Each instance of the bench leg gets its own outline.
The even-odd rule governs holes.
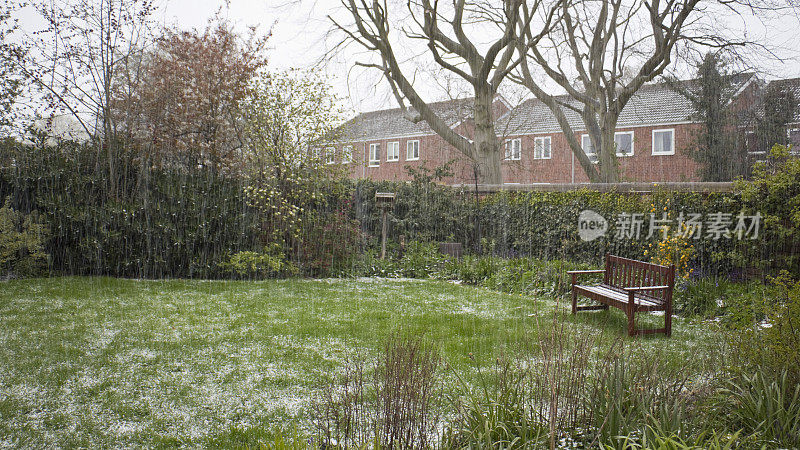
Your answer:
[[[576,314],[577,310],[577,294],[575,290],[573,288],[572,295],[572,313],[573,315]]]
[[[629,336],[635,336],[636,334],[635,321],[635,311],[631,309],[630,308],[627,312],[628,324],[628,332]]]
[[[672,316],[671,312],[671,308],[668,308],[665,312],[665,333],[666,337],[670,337],[671,335]]]

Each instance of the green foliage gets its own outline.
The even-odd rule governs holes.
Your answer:
[[[745,305],[751,305],[755,303],[763,304],[767,297],[776,294],[775,290],[759,281],[741,282],[735,282],[723,276],[698,276],[677,280],[674,296],[675,311],[685,316],[717,317],[724,314],[728,316],[726,320],[730,320],[731,315],[740,313],[740,309]],[[749,324],[753,321],[749,319]]]
[[[217,175],[205,168],[186,172],[150,168],[128,153],[118,160],[117,180],[110,184],[106,172],[97,168],[108,167],[107,157],[92,148],[63,141],[54,146],[33,147],[17,144],[3,148],[15,163],[2,169],[1,196],[10,195],[19,212],[38,210],[51,232],[44,249],[52,256],[52,267],[57,273],[88,274],[154,278],[171,277],[189,277],[212,278],[222,275],[221,263],[231,254],[260,248],[257,216],[246,204],[239,180]]]
[[[600,443],[599,448],[603,450],[624,449],[636,450],[641,449],[664,450],[728,450],[739,447],[739,432],[731,433],[722,433],[715,431],[709,433],[703,432],[693,438],[682,438],[674,434],[666,433],[657,427],[647,426],[641,437],[635,434],[620,437],[619,443],[612,445]]]
[[[566,273],[568,270],[587,269],[588,265],[559,260],[545,261],[530,257],[504,258],[493,256],[466,255],[461,258],[454,258],[441,254],[437,244],[415,241],[408,244],[400,258],[379,260],[374,250],[369,250],[359,257],[346,275],[355,276],[366,276],[427,278],[445,280],[451,280],[489,288],[504,292],[527,295],[565,295],[570,290],[570,280]]]
[[[0,209],[0,275],[12,274],[16,276],[26,277],[41,274],[46,269],[49,257],[44,248],[44,243],[48,240],[49,230],[46,224],[42,222],[39,216],[35,211],[28,214],[23,214],[11,207],[11,199],[7,197],[4,204]]]
[[[394,207],[389,216],[390,222],[389,239],[393,242],[399,242],[399,236],[405,236],[407,241],[452,242],[470,243],[474,222],[470,204],[466,203],[462,192],[434,183],[432,178],[417,176],[414,182],[407,183],[365,180],[356,180],[353,189],[355,212],[363,230],[367,232],[367,240],[372,247],[380,246],[380,232],[382,224],[381,211],[375,205],[374,196],[376,191],[397,193]]]
[[[686,375],[680,373],[680,369],[671,370],[656,362],[640,361],[635,364],[629,364],[633,355],[627,355],[613,355],[603,364],[598,372],[597,379],[588,400],[591,405],[591,415],[598,442],[613,445],[618,448],[628,448],[625,444],[631,437],[638,435],[639,440],[646,440],[645,426],[650,427],[680,438],[690,435],[686,398],[682,397],[682,391],[688,380]]]
[[[447,426],[442,435],[442,448],[502,448],[506,449],[533,448],[544,445],[550,434],[531,403],[527,373],[508,359],[498,359],[489,378],[476,366],[480,380],[478,387],[471,389],[458,373],[454,374],[460,386],[466,393],[463,397],[455,400],[456,419]]]
[[[744,432],[750,435],[752,439],[761,444],[786,448],[797,448],[800,443],[800,384],[791,382],[788,371],[781,371],[776,378],[772,373],[758,370],[751,375],[744,375],[740,380],[732,382],[726,391],[729,397],[730,407],[729,417],[735,427],[742,427]]]
[[[319,210],[314,212],[315,220],[305,223],[305,231],[300,242],[299,263],[306,273],[317,276],[325,276],[335,273],[341,273],[348,270],[361,249],[361,233],[357,221],[350,218],[351,209],[349,200],[335,197],[341,194],[333,193],[328,197],[327,204],[338,203],[338,207],[331,210]]]
[[[663,238],[658,231],[648,238],[647,228],[651,214],[660,219],[664,212],[673,222],[682,213],[697,213],[706,217],[715,212],[729,213],[735,216],[740,212],[755,213],[755,208],[745,209],[740,193],[711,193],[673,192],[657,190],[651,194],[600,192],[585,190],[566,192],[501,192],[476,198],[472,191],[439,186],[424,176],[410,183],[396,183],[361,180],[355,183],[354,197],[355,215],[360,220],[369,249],[379,246],[380,226],[380,213],[373,200],[375,191],[388,191],[397,193],[395,207],[390,213],[389,243],[398,243],[402,235],[406,241],[441,242],[461,242],[467,252],[511,258],[528,256],[543,260],[557,259],[597,265],[606,253],[647,260],[650,256],[648,252]],[[690,239],[691,251],[681,252],[678,258],[687,273],[697,268],[704,274],[725,274],[750,268],[758,264],[755,252],[763,252],[773,243],[761,233],[758,240],[740,240],[736,237],[715,239]],[[611,228],[605,237],[586,242],[576,233],[579,213],[587,208],[604,216]],[[642,232],[638,239],[617,238],[613,229],[620,213],[639,214],[643,221]]]
[[[779,82],[773,82],[768,85],[764,94],[763,103],[764,107],[763,116],[756,118],[756,133],[758,150],[768,151],[777,144],[785,145],[789,144],[787,125],[793,121],[798,108],[798,100],[790,84],[783,84]]]
[[[490,256],[482,256],[466,255],[461,260],[454,263],[448,272],[453,274],[454,278],[469,284],[480,285],[484,283],[500,271],[505,260],[501,258]]]
[[[789,148],[781,145],[774,145],[766,162],[757,163],[753,170],[753,178],[751,182],[739,181],[738,187],[747,210],[750,214],[760,213],[763,217],[763,230],[757,241],[751,243],[741,257],[748,258],[765,270],[788,270],[796,277],[800,276],[800,158],[789,156]]]
[[[403,276],[417,278],[427,278],[433,276],[442,272],[442,265],[446,258],[439,251],[438,244],[434,243],[426,243],[415,241],[409,244],[406,249],[401,258],[397,263],[399,273]]]
[[[731,332],[728,336],[734,353],[740,360],[743,372],[755,368],[777,374],[783,371],[787,371],[791,383],[800,384],[800,282],[792,281],[786,271],[772,280],[773,286],[764,297],[744,298],[731,305],[729,314],[724,317],[725,323]]]
[[[350,217],[348,191],[343,178],[348,166],[336,163],[336,155],[328,155],[329,148],[322,148],[337,137],[341,115],[336,98],[324,82],[310,75],[278,74],[265,77],[254,85],[249,100],[244,103],[246,134],[246,169],[248,183],[244,191],[250,205],[259,211],[262,224],[262,238],[267,244],[280,246],[289,259],[295,262],[308,274],[324,275],[337,268],[348,264],[352,254],[358,251],[359,236],[356,225]]]
[[[290,276],[298,274],[297,266],[286,260],[279,246],[272,245],[267,247],[264,252],[247,251],[239,252],[233,255],[227,260],[220,264],[222,268],[238,278],[251,279],[258,279],[275,277],[280,276]]]

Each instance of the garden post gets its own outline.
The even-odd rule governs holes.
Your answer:
[[[385,207],[382,210],[382,236],[381,255],[381,259],[385,259],[386,251],[386,243],[388,231],[388,223],[387,219],[388,211]]]

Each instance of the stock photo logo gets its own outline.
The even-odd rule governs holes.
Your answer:
[[[665,240],[671,235],[693,240],[706,239],[710,240],[729,239],[757,239],[760,229],[762,216],[759,211],[752,215],[717,212],[704,214],[680,212],[676,217],[672,218],[665,212],[660,215],[622,212],[617,214],[611,222],[594,210],[587,209],[579,212],[577,228],[580,239],[589,242],[607,235],[616,240],[645,238],[649,239],[658,234]]]
[[[580,238],[584,241],[588,242],[598,238],[604,236],[608,228],[608,224],[605,218],[598,213],[592,210],[584,210],[579,214],[578,223],[578,231]]]

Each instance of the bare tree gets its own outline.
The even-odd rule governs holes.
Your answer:
[[[36,0],[31,3],[45,24],[45,28],[29,36],[31,55],[22,69],[41,91],[45,102],[45,108],[51,112],[66,112],[81,126],[98,150],[107,153],[110,186],[113,193],[117,170],[115,163],[119,149],[115,138],[117,130],[111,111],[113,88],[117,72],[126,61],[141,52],[150,29],[149,19],[154,10],[153,2],[146,0]]]
[[[531,17],[521,17],[522,0],[504,0],[501,7],[489,1],[453,0],[447,3],[436,0],[409,0],[406,5],[409,13],[408,27],[399,30],[399,17],[390,18],[390,7],[395,5],[385,0],[341,0],[354,22],[348,25],[331,18],[335,28],[343,32],[346,37],[337,48],[342,48],[353,42],[369,51],[375,57],[368,61],[359,61],[356,65],[379,70],[387,81],[396,100],[411,121],[425,120],[434,132],[472,161],[478,181],[485,183],[501,183],[501,143],[496,133],[493,103],[499,87],[520,61],[515,55],[516,45],[515,29],[518,25],[524,28],[532,45],[547,29],[557,8],[551,8],[537,32],[531,30]],[[403,65],[397,49],[412,47],[420,42],[428,48],[422,54],[437,65],[463,79],[475,93],[471,120],[474,125],[473,139],[458,133],[444,118],[439,116],[419,94]],[[544,6],[543,0],[534,0],[526,9],[537,12]]]
[[[20,45],[13,42],[13,35],[18,29],[18,24],[12,17],[15,5],[6,0],[0,3],[0,136],[4,136],[15,121],[16,117],[14,105],[21,91],[24,80],[20,73],[19,66],[23,63],[25,56],[24,48]]]
[[[642,86],[663,74],[674,62],[675,55],[688,48],[718,48],[744,44],[726,39],[707,21],[715,7],[734,8],[735,2],[688,0],[607,0],[597,1],[567,0],[561,4],[559,19],[545,39],[532,34],[527,24],[537,12],[524,7],[519,19],[517,46],[523,59],[519,72],[513,79],[525,86],[541,101],[548,106],[559,123],[576,158],[592,182],[617,182],[618,177],[614,131],[623,108]],[[572,126],[567,119],[567,112],[577,113],[597,155],[596,164],[585,154]],[[536,79],[542,73],[549,84],[557,84],[568,96],[556,96],[545,91],[544,84]]]

